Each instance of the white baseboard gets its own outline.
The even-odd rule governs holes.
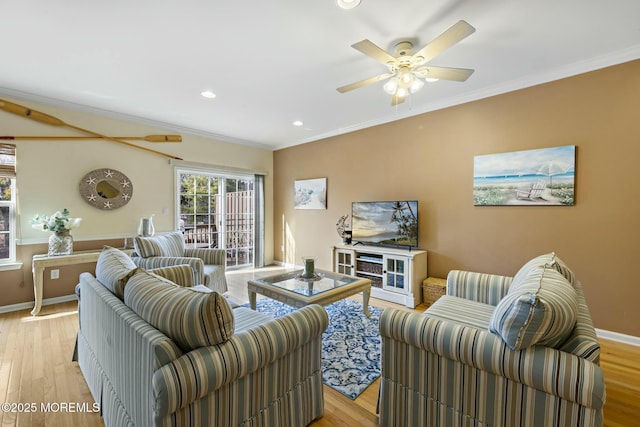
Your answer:
[[[32,310],[35,304],[31,302],[26,302],[10,305],[4,306],[0,306],[0,313],[5,313],[27,309]],[[73,295],[69,295],[51,298],[43,299],[42,306],[55,304],[70,301],[77,300],[76,294],[71,294]]]
[[[599,338],[620,342],[626,344],[637,346],[640,346],[640,337],[633,336],[611,331],[599,329],[596,328],[596,333]]]

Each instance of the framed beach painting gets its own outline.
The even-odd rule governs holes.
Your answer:
[[[294,196],[294,209],[327,209],[327,189],[326,191],[327,182],[327,178],[318,178],[312,179],[296,180],[294,186],[295,195]]]
[[[575,159],[576,149],[574,145],[477,156],[474,157],[474,182],[473,191],[474,205],[479,206],[525,205],[529,206],[546,205],[570,206],[574,205],[575,174]]]

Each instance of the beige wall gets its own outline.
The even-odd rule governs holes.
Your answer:
[[[583,284],[596,328],[640,336],[640,289],[636,264],[640,237],[640,167],[640,60],[629,63],[538,86],[275,152],[274,157],[274,251],[276,259],[300,264],[300,255],[317,255],[320,268],[331,268],[331,246],[340,243],[334,225],[341,215],[350,213],[351,201],[410,199],[419,199],[419,246],[429,251],[429,276],[445,277],[452,268],[512,275],[527,259],[552,250],[571,266]],[[572,207],[473,207],[473,162],[476,155],[550,147],[574,144],[577,148],[576,185],[576,205]],[[293,210],[293,180],[328,177],[328,210]]]
[[[17,146],[18,172],[18,260],[24,263],[22,270],[0,272],[0,306],[32,301],[31,256],[38,253],[46,253],[46,241],[48,234],[31,228],[30,220],[36,213],[49,214],[67,207],[73,217],[83,217],[82,225],[72,233],[76,242],[76,249],[100,248],[105,241],[122,246],[122,238],[136,233],[140,217],[154,214],[154,225],[158,232],[173,230],[175,226],[174,168],[165,157],[109,141],[91,140],[69,141],[51,141],[22,140],[14,142]],[[183,134],[183,142],[166,144],[135,142],[149,148],[171,154],[189,161],[256,171],[267,172],[265,187],[265,207],[267,224],[272,222],[273,161],[272,151]],[[86,173],[99,168],[112,168],[120,171],[130,178],[134,187],[132,200],[125,206],[113,211],[98,210],[83,201],[78,192],[79,181]],[[108,135],[142,136],[152,134],[176,133],[170,131],[15,99],[0,97],[7,100],[54,116],[70,124]],[[74,130],[41,123],[0,110],[0,134],[5,135],[81,135]],[[85,267],[60,269],[60,280],[45,281],[44,298],[72,294],[79,273]],[[273,235],[270,226],[266,232],[265,260],[272,260]]]

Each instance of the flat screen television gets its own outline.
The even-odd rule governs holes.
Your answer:
[[[414,248],[418,246],[418,200],[410,201],[392,201],[358,202],[352,202],[352,241],[356,244],[376,245]]]

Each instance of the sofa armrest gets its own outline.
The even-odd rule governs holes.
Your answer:
[[[200,248],[185,248],[184,255],[188,257],[196,257],[202,259],[205,265],[215,265],[226,266],[226,249]]]
[[[193,257],[149,257],[145,258],[132,256],[131,258],[136,266],[149,270],[152,269],[167,267],[181,265],[188,265],[193,269],[194,281],[195,284],[204,284],[204,263],[201,259]]]
[[[486,331],[429,317],[428,314],[421,315],[396,309],[385,309],[380,318],[380,330],[383,343],[382,376],[398,382],[417,382],[426,377],[426,373],[437,368],[426,366],[420,366],[421,372],[407,372],[407,368],[397,363],[396,351],[407,357],[406,349],[402,344],[416,349],[420,352],[435,354],[437,358],[425,357],[419,359],[440,366],[450,366],[451,362],[465,365],[501,377],[590,408],[601,409],[605,401],[605,389],[602,369],[596,364],[568,353],[541,346],[535,346],[522,350],[512,350],[497,336]]]
[[[305,369],[321,370],[321,337],[328,324],[328,315],[320,305],[309,305],[287,315],[233,336],[227,341],[218,345],[199,348],[188,353],[157,370],[152,379],[155,417],[159,418],[183,408],[220,388],[250,374],[261,370],[279,359],[283,359],[305,345],[314,344],[313,350],[298,355],[306,360],[307,365],[317,364],[317,366],[305,366]],[[297,368],[289,372],[269,373],[269,378],[273,375],[302,375],[302,368],[296,365],[290,365]],[[298,362],[304,365],[302,358]]]
[[[446,291],[447,295],[455,296],[491,305],[497,305],[500,300],[505,296],[512,281],[512,277],[483,273],[453,270],[447,275],[447,286]]]

